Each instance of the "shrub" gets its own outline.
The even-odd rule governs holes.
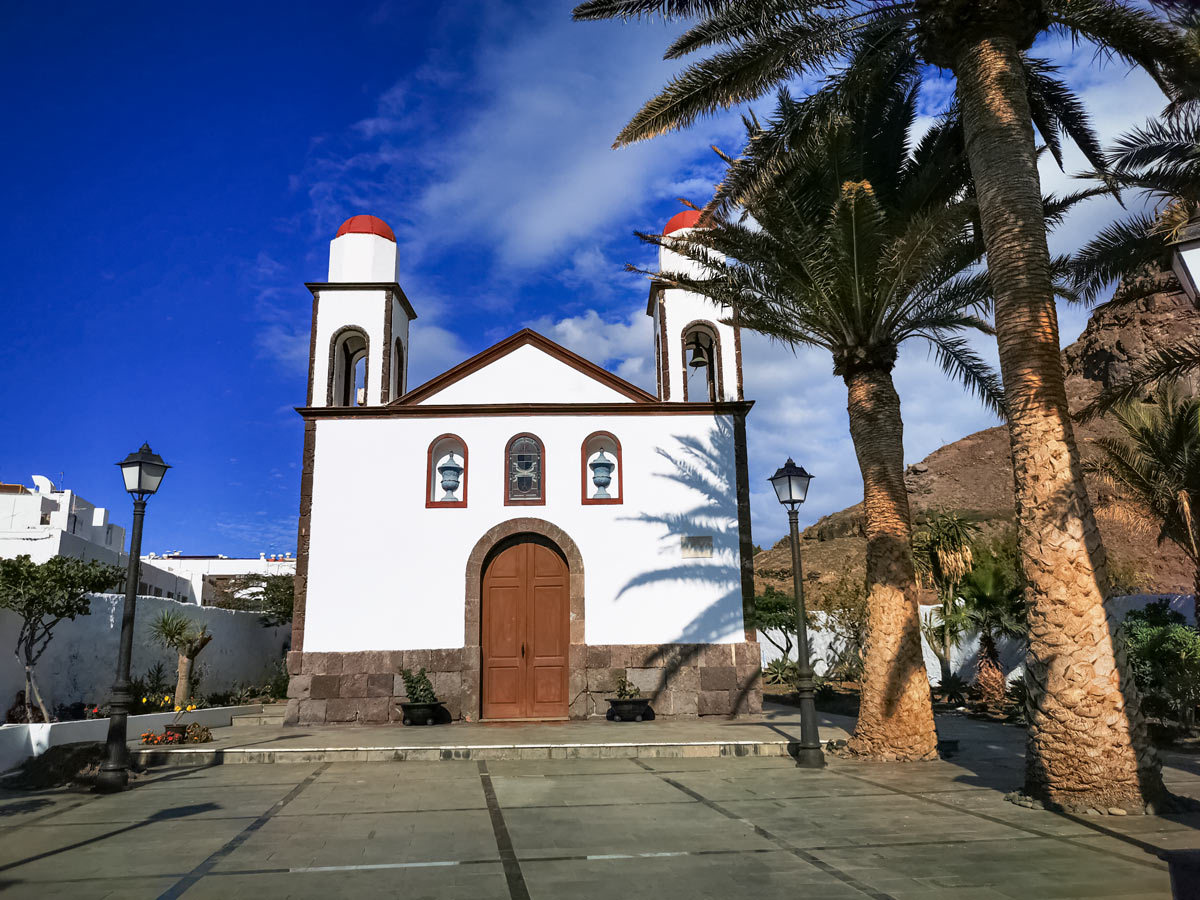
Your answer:
[[[409,703],[419,704],[424,703],[436,703],[437,699],[431,682],[423,667],[415,675],[411,669],[401,669],[400,673],[405,685],[405,689]]]
[[[1200,699],[1200,629],[1187,625],[1184,616],[1170,609],[1167,600],[1160,600],[1127,614],[1122,627],[1126,642],[1128,656],[1137,686],[1144,696],[1144,707],[1149,714],[1172,712],[1181,725],[1190,729],[1195,723],[1195,708]]]
[[[626,700],[635,699],[640,696],[640,689],[629,680],[623,671],[616,679],[616,697],[620,700]]]

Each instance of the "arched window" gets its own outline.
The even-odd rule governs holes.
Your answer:
[[[623,468],[620,443],[615,436],[607,432],[595,432],[582,443],[581,462],[582,503],[586,505],[599,504],[619,504],[623,502]]]
[[[468,468],[467,446],[461,438],[453,434],[443,434],[432,441],[428,449],[426,507],[462,508],[467,506]]]
[[[510,439],[505,452],[505,505],[545,505],[545,458],[544,447],[538,438],[529,434],[520,434]]]
[[[390,399],[395,400],[402,396],[405,391],[404,364],[404,347],[400,338],[396,338],[394,343],[393,354],[391,361],[391,383]]]
[[[682,333],[683,347],[683,400],[695,402],[715,402],[723,396],[721,353],[720,341],[715,328],[709,323],[698,320],[686,326]]]
[[[328,406],[366,406],[367,396],[368,360],[369,342],[365,332],[356,326],[345,326],[336,332],[331,341],[330,352]]]

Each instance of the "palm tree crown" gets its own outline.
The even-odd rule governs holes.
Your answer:
[[[912,337],[927,341],[944,369],[971,387],[997,412],[1004,406],[998,379],[960,335],[965,328],[991,333],[983,316],[991,299],[986,276],[976,268],[982,250],[973,228],[975,207],[968,188],[965,160],[951,119],[936,123],[915,146],[910,142],[920,75],[910,63],[888,97],[871,94],[848,115],[827,118],[811,109],[805,114],[788,94],[781,93],[774,115],[764,126],[749,117],[746,155],[730,163],[717,197],[729,197],[735,185],[743,215],[735,217],[713,209],[700,220],[703,227],[680,235],[638,234],[644,240],[670,249],[705,266],[707,278],[672,271],[646,274],[702,294],[733,310],[739,324],[788,344],[823,347],[833,355],[834,373],[844,377],[861,368],[892,370],[901,344]],[[778,152],[778,124],[782,122],[806,136],[785,155]],[[770,154],[772,178],[762,177],[765,154]]]
[[[1111,486],[1121,489],[1124,496],[1109,500],[1102,509],[1127,521],[1147,526],[1159,524],[1158,541],[1172,540],[1187,554],[1197,568],[1197,582],[1200,586],[1200,458],[1200,398],[1183,398],[1169,382],[1157,388],[1154,404],[1128,403],[1113,412],[1123,434],[1098,440],[1101,456],[1086,461],[1085,467]]]

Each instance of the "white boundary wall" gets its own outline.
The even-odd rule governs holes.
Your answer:
[[[173,693],[177,664],[176,654],[160,646],[151,635],[151,625],[162,610],[170,609],[206,624],[214,638],[196,660],[201,673],[200,693],[228,690],[239,684],[262,684],[269,680],[290,641],[290,626],[263,628],[258,614],[198,606],[157,597],[138,597],[131,671],[134,676],[142,675],[157,662],[162,662]],[[60,623],[35,670],[38,687],[51,713],[56,704],[93,703],[102,705],[108,701],[115,673],[124,596],[101,593],[92,597],[91,614]],[[16,691],[24,689],[24,672],[14,653],[20,620],[8,610],[0,610],[0,715],[12,705]]]
[[[1160,594],[1115,597],[1110,602],[1113,610],[1122,620],[1129,611],[1142,608],[1151,602],[1161,599],[1169,600],[1172,609],[1180,613],[1192,623],[1196,623],[1194,598],[1189,595]],[[952,653],[952,670],[969,683],[974,679],[978,662],[978,632],[971,632],[964,637]],[[810,631],[809,638],[814,667],[818,675],[824,674],[833,648],[829,631]],[[1021,642],[1001,641],[999,645],[1002,666],[1009,679],[1022,674],[1025,648]],[[941,681],[940,665],[936,657],[922,637],[922,651],[931,685]],[[764,666],[781,655],[777,648],[760,635],[759,639]],[[922,619],[928,620],[936,606],[921,606]],[[814,617],[820,622],[825,614],[817,612]]]
[[[19,766],[28,758],[39,756],[53,746],[81,742],[102,742],[106,740],[109,724],[109,718],[45,724],[37,723],[30,725],[0,725],[0,772],[6,772]],[[232,716],[247,713],[262,712],[261,704],[195,710],[179,720],[187,724],[196,723],[212,727],[225,727],[231,725]],[[126,740],[135,740],[146,730],[160,731],[167,724],[175,720],[175,713],[157,713],[127,718]]]

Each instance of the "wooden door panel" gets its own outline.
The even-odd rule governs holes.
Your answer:
[[[524,548],[518,545],[504,550],[492,560],[484,577],[482,621],[483,640],[482,715],[486,718],[510,718],[525,716],[524,687],[525,668],[521,649],[525,638],[525,586],[524,581],[525,555]]]
[[[482,709],[484,718],[564,717],[568,714],[569,598],[569,573],[564,560],[551,548],[532,540],[507,547],[492,559],[484,576],[482,621],[483,645]]]

